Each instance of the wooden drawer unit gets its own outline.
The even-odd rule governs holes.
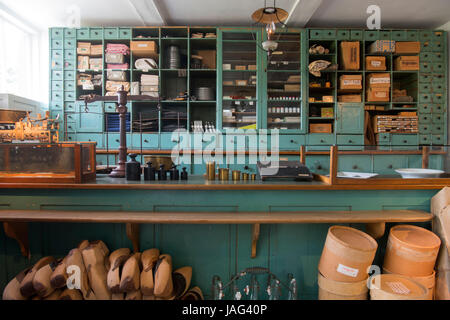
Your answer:
[[[406,33],[406,40],[409,41],[418,41],[419,37],[419,32],[414,30],[408,30]]]
[[[362,155],[341,155],[338,159],[338,171],[355,172],[372,172],[372,160],[370,156]]]
[[[337,30],[336,35],[336,39],[339,40],[350,40],[350,31],[348,30]]]
[[[408,164],[407,156],[401,155],[373,155],[373,172],[384,175],[388,174],[389,175],[396,174],[395,169],[406,168]]]
[[[67,70],[75,70],[76,68],[76,64],[75,60],[64,60],[64,69]]]
[[[52,79],[50,80],[63,80],[63,71],[59,70],[52,70],[51,76],[52,74]]]
[[[110,113],[114,113],[116,112],[116,108],[117,104],[113,102],[107,102],[105,103],[104,104],[104,112]]]
[[[442,94],[438,93],[434,93],[432,97],[433,104],[434,103],[441,104],[445,101],[445,96]]]
[[[417,148],[418,142],[418,135],[416,134],[393,134],[391,140],[392,149],[395,150],[412,150]]]
[[[77,132],[103,132],[103,115],[102,110],[101,103],[95,103],[89,105],[89,112],[85,112],[85,108],[83,103],[79,103],[78,107],[77,122]]]
[[[279,146],[280,150],[291,150],[295,151],[299,150],[301,145],[305,145],[306,141],[305,135],[279,135]]]
[[[171,150],[176,147],[177,148],[179,149],[179,143],[181,140],[178,134],[174,133],[172,136],[172,133],[161,133],[160,138],[160,148],[164,150]]]
[[[64,49],[69,50],[71,50],[76,49],[77,45],[76,43],[76,39],[74,38],[67,38],[69,39],[64,39]]]
[[[337,135],[337,146],[338,144],[340,150],[362,150],[364,147],[364,136],[362,135]]]
[[[390,40],[391,38],[391,31],[384,31],[380,30],[379,33],[379,39],[382,40]]]
[[[104,139],[103,134],[90,133],[88,134],[78,133],[77,136],[77,140],[81,142],[95,142],[97,143],[96,147],[99,148],[103,148],[104,146]]]
[[[421,52],[428,52],[432,51],[432,42],[430,41],[423,41],[425,42],[421,42]]]
[[[391,34],[391,39],[395,41],[406,41],[407,39],[407,31],[403,30],[393,30]]]
[[[64,90],[69,91],[75,91],[76,87],[75,86],[75,82],[71,80],[67,80],[65,81],[64,82]]]
[[[64,99],[64,95],[62,90],[53,90],[52,93],[52,101],[54,102],[59,101],[57,102],[62,102]]]
[[[310,150],[329,150],[330,146],[335,144],[335,138],[334,134],[324,134],[316,133],[318,134],[312,133],[314,134],[309,134],[307,137],[308,144],[307,149]]]
[[[119,28],[119,38],[122,39],[131,39],[132,33],[131,28]]]
[[[90,31],[90,39],[95,40],[101,40],[103,37],[103,28],[91,28]]]
[[[117,39],[118,37],[118,28],[104,28],[104,38],[107,39]]]
[[[442,135],[437,135],[433,134],[432,137],[432,144],[435,145],[444,145],[445,141],[444,136]]]
[[[432,107],[432,105],[427,103],[422,103],[424,104],[419,104],[418,108],[419,114],[430,113],[431,113]]]
[[[431,133],[434,134],[444,134],[445,130],[445,126],[444,123],[433,123]]]
[[[419,96],[419,102],[422,103],[428,103],[432,102],[432,94],[430,93],[420,93]]]
[[[338,103],[337,107],[336,122],[336,133],[345,134],[362,134],[364,130],[364,105],[360,104],[344,103]]]
[[[445,71],[445,64],[442,62],[434,62],[432,66],[432,68],[433,72],[438,73],[446,72]]]
[[[65,70],[64,73],[64,80],[75,80],[76,76],[74,75],[76,74],[75,71],[67,70]]]
[[[419,77],[420,83],[427,82],[431,82],[433,77],[432,76],[431,74],[421,73],[420,72]]]
[[[77,112],[76,103],[77,102],[65,102],[64,104],[64,108],[66,112]]]
[[[432,63],[430,62],[420,62],[420,72],[431,72],[432,70]]]
[[[326,175],[329,174],[330,162],[329,156],[307,156],[306,159],[306,165],[311,172],[318,174]]]
[[[314,40],[317,39],[323,39],[323,30],[321,29],[311,29],[313,30],[309,30],[309,38]]]
[[[419,137],[419,144],[424,145],[430,145],[432,141],[432,139],[431,134],[420,134]]]
[[[76,95],[75,91],[65,91],[64,94],[64,101],[75,101],[76,99]]]
[[[432,38],[432,31],[427,30],[423,30],[419,32],[419,37],[420,41],[430,41]]]
[[[432,123],[435,124],[444,124],[445,118],[444,114],[438,113],[433,113],[432,118]]]
[[[441,41],[431,41],[431,50],[434,52],[439,52],[444,51],[444,43]]]
[[[432,52],[431,55],[431,61],[435,62],[439,62],[443,63],[444,61],[444,54],[440,52]]]
[[[62,39],[64,34],[63,28],[52,28],[51,31],[51,35],[52,39]]]
[[[432,86],[430,82],[423,82],[425,83],[420,83],[419,86],[419,92],[424,93],[431,93],[432,91]]]
[[[443,83],[437,82],[432,82],[432,92],[437,93],[444,93],[445,89],[445,85]]]
[[[229,151],[236,150],[245,150],[247,147],[247,137],[244,135],[238,135],[240,134],[232,135],[226,135],[224,134],[222,138],[223,140],[222,144],[225,151],[226,150],[231,150]]]
[[[77,114],[75,113],[67,113],[66,116],[67,121],[70,122],[76,122],[78,118]],[[77,108],[75,112],[79,111],[77,110]]]
[[[132,148],[135,149],[140,149],[142,143],[142,148],[145,149],[157,149],[159,145],[159,139],[158,134],[142,134],[142,139],[140,134],[134,133],[136,134],[132,134],[131,143]]]
[[[430,124],[431,122],[431,114],[420,114],[419,117],[419,124]]]
[[[64,50],[64,58],[65,60],[69,60],[75,62],[76,60],[77,55],[76,54],[76,50]]]
[[[52,81],[52,88],[51,86],[52,91],[64,90],[63,89],[63,81]]]
[[[50,110],[54,110],[61,111],[63,110],[63,104],[62,100],[52,100],[50,103]]]
[[[420,60],[418,61],[423,62],[433,62],[434,53],[430,52],[424,52],[420,53],[420,58],[419,58]]]
[[[445,106],[441,104],[433,104],[432,106],[432,110],[433,114],[442,113],[440,114],[445,113]]]
[[[427,134],[431,133],[431,129],[432,129],[431,123],[425,124],[420,124],[419,122],[419,133],[423,134]]]
[[[445,156],[441,155],[430,155],[429,160],[429,167],[430,169],[443,170],[444,168],[444,162]]]
[[[80,40],[87,40],[91,37],[90,36],[89,28],[79,28],[81,29],[77,29],[77,39]]]
[[[52,50],[59,49],[63,49],[63,40],[61,39],[53,39],[51,42],[51,48]]]
[[[379,39],[379,31],[377,30],[367,30],[365,31],[364,32],[364,40],[369,41],[374,41],[378,39]]]
[[[350,32],[351,36],[351,40],[363,40],[363,36],[364,36],[363,30],[351,30]]]
[[[64,31],[64,38],[76,38],[76,29],[72,28],[65,28]]]
[[[120,134],[118,133],[106,133],[105,131],[104,136],[104,141],[103,148],[107,148],[106,147],[108,144],[108,149],[118,149],[120,145]],[[126,135],[127,146],[130,146],[131,144],[131,135],[132,134],[128,133]]]
[[[66,129],[67,127],[67,132],[72,133],[76,133],[76,122],[67,122]]]

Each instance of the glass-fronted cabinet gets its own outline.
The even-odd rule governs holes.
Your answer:
[[[302,129],[302,103],[301,88],[302,84],[301,77],[301,30],[281,30],[281,32],[275,34],[272,39],[278,43],[277,49],[269,55],[266,53],[267,72],[266,76],[267,88],[267,115],[265,121],[267,125],[267,129],[279,129],[280,131],[297,132]]]
[[[260,103],[258,95],[258,90],[260,66],[260,55],[262,50],[257,48],[261,36],[260,29],[246,28],[221,28],[219,35],[219,45],[221,45],[218,56],[219,64],[219,78],[218,99],[221,110],[221,120],[222,129],[232,128],[241,129],[256,129],[260,127],[258,124]]]

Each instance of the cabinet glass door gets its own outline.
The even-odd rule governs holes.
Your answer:
[[[221,51],[221,66],[222,73],[221,92],[222,96],[217,98],[221,99],[222,111],[222,128],[256,129],[258,121],[258,58],[257,40],[259,35],[259,30],[245,29],[235,30],[231,29],[222,32]]]
[[[301,128],[301,117],[302,113],[301,106],[301,41],[300,42],[301,35],[300,31],[296,32],[289,32],[276,34],[272,39],[278,43],[277,49],[267,56],[267,129],[276,129],[292,131],[299,131]]]

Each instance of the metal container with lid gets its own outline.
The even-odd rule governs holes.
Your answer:
[[[180,50],[178,46],[172,45],[168,47],[167,52],[167,58],[168,68],[171,69],[179,69],[180,67]]]
[[[211,101],[215,100],[215,95],[214,93],[215,89],[210,87],[199,87],[195,89],[195,95],[198,101]]]

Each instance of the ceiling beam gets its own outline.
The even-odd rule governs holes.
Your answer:
[[[305,27],[313,15],[322,4],[323,0],[296,0],[293,5],[285,22],[286,25],[291,18],[293,21],[291,24],[297,27]]]
[[[147,1],[145,0],[128,0],[128,1],[132,8],[134,12],[138,17],[141,22],[144,26],[153,25],[166,25],[166,19],[161,13],[158,6],[154,0]]]

